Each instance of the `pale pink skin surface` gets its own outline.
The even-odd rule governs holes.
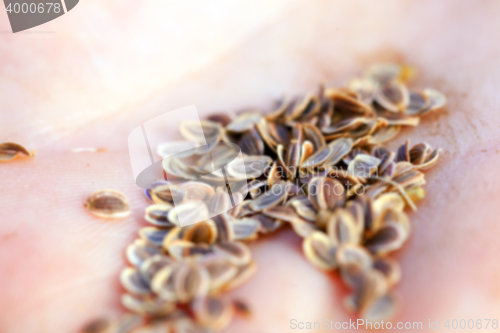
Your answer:
[[[303,93],[315,89],[320,81],[339,83],[376,61],[402,61],[414,65],[419,72],[413,86],[438,88],[448,96],[448,110],[424,118],[420,127],[407,129],[396,138],[393,147],[410,137],[413,143],[425,141],[444,150],[438,165],[426,173],[427,195],[416,213],[409,213],[414,226],[410,241],[394,256],[401,262],[404,278],[397,288],[402,297],[402,309],[393,321],[422,321],[426,329],[429,319],[439,320],[441,330],[446,319],[500,319],[500,261],[498,255],[500,180],[500,101],[498,94],[500,79],[500,47],[498,41],[500,6],[499,1],[366,1],[269,3],[265,1],[229,2],[214,7],[202,4],[180,5],[169,2],[99,2],[84,0],[68,15],[32,30],[57,33],[0,35],[0,142],[15,141],[37,151],[36,159],[0,164],[0,332],[75,332],[94,317],[120,314],[118,274],[125,265],[124,250],[145,223],[142,217],[147,203],[132,178],[127,149],[127,134],[141,122],[178,107],[195,104],[202,116],[218,110],[234,111],[250,105],[264,108],[283,93]],[[345,321],[352,317],[340,305],[348,291],[335,274],[324,274],[303,259],[300,240],[290,229],[251,244],[259,269],[251,282],[229,295],[247,300],[255,313],[251,320],[236,318],[226,332],[257,333],[291,332],[289,321]],[[110,222],[92,217],[82,208],[87,196],[95,190],[104,188],[119,189],[129,196],[133,213],[130,218]],[[75,153],[70,150],[81,147],[107,147],[108,153]],[[6,13],[0,9],[0,30],[9,30]]]

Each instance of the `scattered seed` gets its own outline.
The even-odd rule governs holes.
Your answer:
[[[106,189],[104,190],[100,190],[93,193],[91,195],[87,200],[85,206],[88,211],[93,215],[102,218],[113,219],[126,217],[130,215],[130,211],[127,197],[122,193],[115,190]]]
[[[17,157],[19,154],[24,155],[29,157],[33,157],[34,153],[33,152],[29,152],[26,148],[18,144],[14,143],[6,142],[8,143],[1,143],[0,146],[0,162],[3,162],[10,161]]]

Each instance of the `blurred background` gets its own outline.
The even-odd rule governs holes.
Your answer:
[[[0,8],[0,142],[15,141],[37,151],[36,159],[0,165],[0,332],[75,332],[94,317],[120,314],[118,276],[125,263],[122,252],[138,231],[146,204],[132,177],[127,151],[127,135],[146,119],[194,103],[202,116],[214,111],[234,112],[250,107],[267,109],[275,98],[316,90],[320,83],[341,84],[373,63],[392,61],[413,65],[417,71],[413,87],[434,87],[447,95],[449,103],[446,111],[425,118],[419,128],[405,130],[395,139],[397,145],[409,137],[413,144],[423,140],[444,150],[439,166],[427,173],[427,195],[418,212],[410,215],[415,227],[411,240],[396,257],[403,267],[403,279],[398,288],[404,304],[398,319],[405,321],[440,321],[440,332],[446,319],[499,319],[500,301],[498,250],[499,179],[500,75],[499,57],[500,1],[405,1],[401,0],[365,1],[153,1],[82,0],[72,11],[52,22],[12,35],[6,12]],[[276,241],[262,241],[253,247],[260,270],[252,282],[235,293],[254,307],[254,317],[247,321],[238,318],[226,332],[259,333],[291,332],[289,321],[295,317],[298,321],[347,320],[351,317],[340,306],[346,291],[335,277],[322,275],[301,257],[299,242],[287,232],[278,235]],[[90,218],[81,207],[91,191],[109,187],[124,191],[130,198],[134,216],[124,221],[107,223]],[[106,147],[105,154],[73,153],[74,149],[84,147]]]

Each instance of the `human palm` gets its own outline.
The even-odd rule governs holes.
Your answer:
[[[124,250],[144,223],[143,212],[147,202],[133,180],[127,148],[127,134],[145,120],[185,105],[196,104],[201,116],[220,110],[233,112],[248,106],[267,108],[274,98],[314,90],[320,82],[338,83],[374,62],[399,61],[414,65],[418,74],[413,86],[437,88],[448,96],[448,109],[422,118],[421,126],[404,130],[394,141],[392,149],[409,137],[413,143],[425,141],[444,150],[436,167],[426,172],[427,196],[419,205],[418,213],[409,213],[413,228],[410,240],[395,256],[402,266],[403,279],[396,289],[402,295],[402,308],[394,321],[421,321],[426,329],[429,320],[439,320],[441,330],[446,319],[497,319],[500,308],[500,269],[497,246],[500,180],[496,173],[500,168],[500,118],[497,88],[500,81],[499,48],[496,38],[500,27],[498,2],[409,1],[275,2],[258,1],[215,5],[165,2],[139,4],[133,1],[97,3],[82,1],[72,12],[35,30],[56,31],[52,33],[0,35],[0,142],[14,141],[36,150],[36,158],[0,164],[0,332],[75,332],[92,318],[121,314],[119,273],[125,265]],[[288,229],[250,245],[259,268],[252,280],[231,294],[247,301],[254,311],[251,319],[236,318],[226,332],[289,332],[291,319],[304,322],[327,319],[342,322],[352,317],[340,305],[348,292],[336,274],[325,274],[308,263],[301,252],[301,239]],[[107,221],[94,218],[82,208],[89,193],[102,188],[114,188],[128,194],[133,214],[125,220]],[[106,153],[72,152],[79,147],[106,147]],[[1,30],[8,30],[6,14],[0,14]]]

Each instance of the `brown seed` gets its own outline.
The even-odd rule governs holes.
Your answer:
[[[356,286],[354,287],[355,291],[353,299],[353,304],[355,308],[361,312],[363,312],[371,306],[377,300],[381,297],[386,294],[388,288],[387,283],[383,275],[379,272],[375,270],[369,270],[364,273]]]
[[[357,266],[360,270],[365,271],[369,269],[373,266],[373,261],[370,253],[360,246],[351,244],[343,244],[338,247],[336,254],[336,260],[340,266],[344,266],[353,265]]]
[[[134,243],[129,245],[126,250],[126,255],[127,259],[132,266],[139,267],[145,261],[149,258],[160,253],[162,248],[147,242],[141,239],[137,239]]]
[[[312,179],[308,186],[308,191],[309,199],[314,207],[317,211],[324,210],[333,210],[338,207],[342,207],[345,201],[345,192],[344,187],[338,180],[330,178],[324,177],[317,177]]]
[[[397,299],[394,293],[389,293],[381,297],[376,300],[368,307],[363,311],[362,316],[364,319],[370,322],[378,322],[382,320],[386,320],[391,319],[394,315],[396,311],[397,305]]]
[[[212,249],[205,244],[195,244],[191,242],[182,240],[173,240],[166,245],[166,247],[164,242],[164,244],[170,256],[176,260],[181,261],[189,257],[194,258],[200,257],[206,254],[212,253]]]
[[[122,218],[126,217],[130,215],[130,211],[127,197],[123,193],[113,190],[107,189],[103,189],[105,190],[100,190],[93,193],[91,195],[87,200],[85,206],[88,211],[93,215],[102,218],[113,219],[118,218]]]
[[[233,218],[230,224],[230,240],[235,241],[246,241],[253,240],[257,238],[257,234],[260,226],[258,221],[252,218],[243,218],[241,219]]]
[[[419,114],[422,115],[428,112],[432,112],[441,109],[446,105],[447,101],[445,95],[438,91],[433,89],[428,88],[423,91],[423,93],[429,101],[427,109],[426,109]]]
[[[328,89],[325,93],[325,95],[333,100],[335,107],[341,109],[346,112],[349,112],[361,114],[369,114],[373,112],[372,106],[366,104],[361,101],[357,99],[357,95],[352,96],[347,92],[340,89]]]
[[[139,230],[139,234],[140,238],[147,242],[157,246],[162,246],[163,242],[163,241],[166,236],[170,231],[170,229],[165,229],[154,227],[145,227]]]
[[[326,227],[328,234],[333,241],[342,244],[358,244],[361,239],[361,235],[358,227],[354,218],[350,212],[344,209],[338,207],[331,215]]]
[[[409,103],[410,99],[409,91],[404,84],[400,82],[395,80],[391,80],[378,89],[374,99],[383,107],[387,110],[391,112],[400,112],[404,111]]]
[[[227,126],[231,121],[231,117],[228,115],[224,113],[215,113],[217,114],[213,114],[207,117],[208,120],[221,124],[223,126]]]
[[[173,259],[165,255],[158,254],[148,258],[140,265],[139,270],[141,274],[142,278],[145,282],[150,283],[155,274],[161,269],[166,266],[171,265],[174,263]]]
[[[227,130],[233,132],[242,133],[247,131],[253,128],[255,124],[259,122],[262,118],[262,114],[258,112],[246,112],[241,114],[228,125],[226,127]]]
[[[0,146],[0,162],[4,162],[12,160],[18,156],[20,154],[30,157],[33,157],[33,154],[30,152],[24,147],[20,145],[15,143],[8,142],[6,143],[1,143]]]
[[[156,226],[163,227],[172,227],[177,226],[171,222],[168,218],[168,214],[170,210],[173,206],[169,205],[161,204],[154,204],[156,205],[151,205],[146,208],[145,215],[145,219],[150,223]]]
[[[199,222],[184,228],[187,228],[183,235],[183,239],[190,242],[200,244],[210,244],[214,243],[217,238],[217,228],[215,224],[212,220],[205,221]]]
[[[142,295],[146,295],[151,293],[148,282],[144,281],[141,274],[138,269],[128,267],[123,270],[120,277],[121,282],[124,288],[129,292],[133,294]]]
[[[118,326],[117,322],[107,318],[99,318],[87,324],[81,331],[81,333],[114,333],[116,330]]]
[[[373,236],[368,239],[365,243],[366,248],[373,253],[379,255],[383,255],[391,251],[399,249],[403,244],[408,237],[408,233],[402,225],[394,222],[391,222],[387,224],[382,226]]]
[[[251,260],[251,253],[248,247],[244,243],[238,242],[223,242],[225,243],[215,244],[214,249],[215,254],[224,259],[230,263],[236,266],[243,266],[248,264]]]
[[[317,127],[310,124],[305,124],[304,123],[303,128],[305,135],[306,140],[308,140],[312,145],[314,150],[319,150],[323,148],[326,144],[325,140],[321,132]]]
[[[314,232],[318,230],[318,228],[316,224],[309,221],[303,219],[299,217],[300,218],[293,219],[290,223],[292,227],[296,234],[303,238],[307,238],[309,236]]]
[[[309,221],[315,221],[316,219],[316,211],[313,205],[309,200],[306,196],[300,198],[298,197],[294,197],[299,199],[295,200],[291,200],[286,204],[290,204],[295,210],[298,216],[299,216]]]
[[[180,187],[173,185],[166,185],[162,185],[154,186],[151,190],[151,197],[154,203],[159,204],[163,204],[169,206],[173,205],[173,200],[174,196],[177,200],[181,201],[184,195],[184,191]]]
[[[169,265],[165,266],[156,273],[151,281],[151,290],[156,294],[162,299],[169,302],[175,302],[177,299],[175,287],[174,283],[175,275],[176,271],[180,268],[178,264],[176,265]]]
[[[260,135],[256,129],[252,129],[242,136],[238,144],[244,154],[251,155],[262,155],[264,152],[264,143]]]
[[[171,312],[176,308],[175,303],[163,300],[159,298],[147,296],[135,296],[128,294],[124,294],[121,299],[123,306],[129,310],[142,315],[155,316],[163,316]]]
[[[327,270],[333,269],[337,267],[336,253],[337,249],[336,243],[329,237],[323,232],[315,231],[308,236],[303,242],[303,250],[306,257],[311,263],[319,268]]]
[[[395,260],[388,258],[379,258],[373,263],[373,268],[381,272],[385,277],[387,281],[388,287],[392,287],[400,281],[401,277],[401,269],[399,265]]]
[[[354,175],[360,179],[364,179],[369,178],[372,174],[377,173],[377,168],[380,162],[378,158],[368,155],[364,154],[359,154],[349,163],[348,168],[348,172],[353,175]]]
[[[233,307],[235,311],[235,313],[243,317],[248,319],[249,318],[252,316],[252,313],[250,308],[247,303],[241,300],[237,299],[238,300],[233,300]]]
[[[222,287],[231,281],[238,273],[238,269],[235,265],[231,264],[225,259],[221,256],[215,255],[202,261],[202,263],[208,271],[210,278],[210,291],[214,293],[219,291]]]
[[[257,214],[252,217],[255,219],[259,222],[259,230],[258,228],[259,233],[264,234],[272,233],[278,229],[283,225],[283,222],[279,220],[274,219],[264,215],[265,214]]]
[[[266,192],[262,194],[250,203],[250,208],[256,212],[259,212],[267,208],[275,206],[286,200],[287,194],[287,190],[288,184],[284,182],[277,183],[270,189]]]
[[[194,315],[197,321],[201,326],[215,330],[222,330],[229,324],[233,316],[234,310],[231,304],[219,297],[209,296],[208,297],[195,299],[192,305]]]
[[[210,287],[210,277],[207,271],[203,266],[188,264],[182,264],[175,273],[174,282],[177,301],[181,303],[185,303],[197,298],[203,297],[207,295]]]

